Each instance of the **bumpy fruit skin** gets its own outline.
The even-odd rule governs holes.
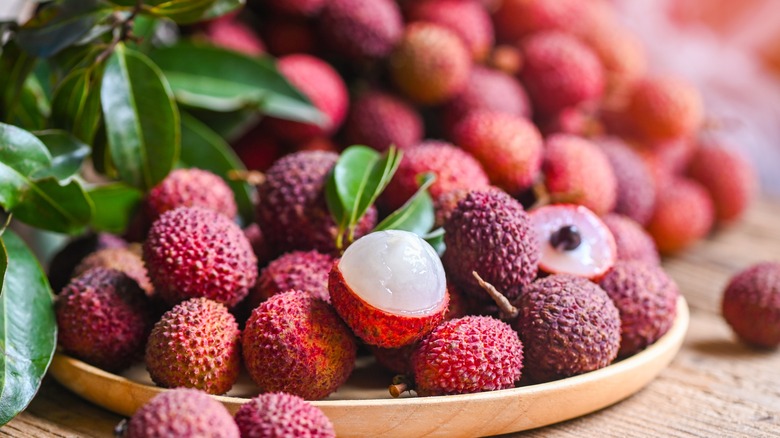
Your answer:
[[[485,281],[491,284],[512,300],[520,294],[520,289],[529,284],[536,277],[540,254],[539,244],[528,215],[520,203],[506,194],[495,190],[485,191],[471,191],[461,200],[444,225],[446,250],[442,258],[449,279],[469,294],[484,301],[489,299],[487,293],[481,288],[472,275],[472,271],[476,271]]]
[[[403,22],[401,13],[395,1],[391,0],[328,0],[319,18],[319,27],[321,38],[338,53],[353,59],[372,58],[384,58],[391,52],[403,33]]]
[[[621,340],[618,355],[624,358],[637,353],[656,341],[670,329],[676,316],[676,306],[679,295],[678,287],[659,265],[646,263],[639,261],[619,261],[598,283],[605,290],[619,311],[621,322]]]
[[[582,205],[588,208],[598,215],[602,215],[612,210],[615,206],[617,195],[617,182],[611,164],[604,152],[595,144],[583,138],[565,134],[556,134],[547,138],[545,149],[545,155],[543,167],[546,188],[554,202],[574,203]]]
[[[697,149],[691,160],[688,170],[688,175],[693,179],[701,183],[710,194],[714,203],[716,219],[721,222],[727,223],[736,221],[745,213],[756,195],[758,186],[756,172],[751,163],[735,152],[720,146],[704,146]]]
[[[181,207],[162,214],[153,224],[143,248],[143,257],[150,278],[158,294],[168,303],[172,305],[189,298],[206,297],[232,307],[245,297],[257,279],[257,259],[245,234],[233,221],[223,214],[200,207]]]
[[[443,320],[449,304],[449,294],[445,295],[445,299],[441,305],[439,311],[421,316],[410,316],[388,313],[366,302],[358,297],[351,291],[336,262],[330,271],[328,286],[333,306],[341,317],[357,336],[367,344],[385,348],[398,348],[416,341],[429,332]]]
[[[404,150],[416,145],[421,141],[423,134],[423,121],[416,109],[403,100],[391,94],[379,91],[372,91],[360,96],[352,103],[350,113],[345,124],[345,136],[349,144],[363,144],[383,152],[392,145]]]
[[[120,237],[107,233],[98,233],[96,234],[88,234],[69,241],[64,247],[54,254],[49,264],[48,277],[52,289],[55,293],[59,293],[62,288],[69,283],[73,276],[73,271],[84,258],[90,254],[96,251],[107,248],[123,248],[127,246],[127,242]]]
[[[605,291],[595,284],[583,278],[565,274],[556,274],[536,280],[523,291],[517,305],[520,313],[514,325],[523,342],[525,358],[524,374],[537,383],[555,380],[602,368],[610,364],[617,356],[620,345],[620,316],[618,310]]]
[[[326,438],[335,438],[336,434],[332,423],[323,411],[297,396],[280,392],[275,393],[267,393],[254,397],[239,408],[234,417],[242,437],[287,437]]]
[[[647,223],[652,215],[655,205],[656,187],[652,173],[641,156],[629,146],[616,138],[604,138],[594,140],[605,154],[610,163],[616,179],[616,200],[613,212],[627,216],[643,225]]]
[[[626,114],[640,135],[646,138],[654,140],[662,140],[683,137],[693,134],[702,124],[704,113],[701,97],[697,89],[691,84],[679,79],[668,77],[648,77],[636,83],[629,93]]]
[[[324,253],[334,253],[338,228],[331,216],[327,207],[324,191],[327,176],[339,157],[336,153],[319,151],[302,151],[282,157],[266,172],[266,181],[258,187],[259,201],[257,208],[257,220],[270,245],[279,253],[295,250],[317,250]],[[370,231],[376,224],[376,209],[371,207],[359,222],[355,231],[356,239]]]
[[[503,0],[493,15],[494,24],[497,36],[500,42],[514,44],[524,37],[542,31],[559,29],[564,30],[570,27],[580,19],[578,1],[574,0]]]
[[[411,356],[414,350],[417,346],[416,342],[397,348],[385,348],[368,345],[368,348],[378,364],[390,372],[397,374],[405,374],[409,375],[412,373],[411,364]]]
[[[453,142],[474,156],[481,164],[491,179],[491,183],[503,189],[513,196],[532,186],[540,172],[543,154],[543,146],[541,134],[534,124],[524,118],[494,111],[480,110],[469,114],[453,128]]]
[[[262,270],[255,286],[247,299],[252,309],[273,295],[295,289],[307,291],[316,297],[328,302],[330,298],[328,290],[328,276],[334,260],[333,256],[313,251],[295,251],[284,254],[271,262]]]
[[[236,438],[240,436],[239,430],[230,414],[222,404],[205,393],[194,389],[179,388],[161,393],[139,408],[129,421],[125,438],[160,438],[167,437],[196,438]]]
[[[412,356],[413,375],[418,395],[427,396],[473,393],[511,388],[520,380],[523,367],[523,345],[515,331],[506,323],[492,317],[480,316],[467,316],[443,322],[421,341]]]
[[[204,32],[210,43],[251,56],[259,55],[265,52],[265,47],[263,43],[251,28],[233,16],[228,15],[220,17],[205,24]]]
[[[467,152],[449,143],[438,141],[426,141],[406,151],[396,173],[381,197],[381,202],[389,212],[402,206],[417,190],[419,186],[417,179],[418,175],[428,172],[436,174],[436,181],[428,188],[428,192],[434,201],[439,198],[442,194],[452,190],[472,188],[476,189],[488,186],[489,182],[488,177],[479,162]]]
[[[683,250],[707,235],[712,228],[715,216],[713,202],[708,192],[697,182],[683,178],[677,178],[659,192],[653,216],[647,226],[647,230],[653,238],[660,253],[669,254]]]
[[[145,203],[147,213],[150,220],[154,221],[164,212],[183,206],[192,207],[196,206],[210,209],[223,214],[232,219],[238,213],[233,192],[223,179],[211,172],[195,168],[188,169],[177,169],[168,174],[163,180],[150,190]]]
[[[107,248],[99,250],[85,257],[73,271],[74,276],[78,276],[95,267],[101,267],[118,270],[123,272],[136,281],[149,297],[154,294],[154,288],[149,279],[142,259],[139,253],[123,246],[123,248]]]
[[[97,267],[72,280],[60,293],[55,302],[55,311],[58,328],[58,344],[69,354],[107,371],[118,371],[128,367],[141,356],[152,323],[150,306],[144,293],[132,278],[120,271]]]
[[[603,222],[607,225],[615,240],[617,252],[617,260],[624,261],[629,261],[634,260],[656,265],[660,265],[660,258],[654,240],[639,223],[629,217],[614,213],[610,213],[602,217]]]
[[[747,344],[761,348],[777,348],[780,343],[780,263],[767,261],[755,264],[739,272],[731,278],[724,291],[722,301],[722,312],[726,321],[741,340]]]
[[[153,328],[148,340],[145,355],[146,367],[152,379],[157,385],[168,388],[183,387],[200,389],[210,394],[223,394],[231,389],[238,377],[241,362],[240,349],[240,332],[236,320],[224,305],[205,298],[194,298],[178,304],[163,315]]]
[[[591,49],[572,36],[562,32],[542,32],[531,36],[522,42],[523,64],[520,76],[533,103],[534,110],[543,115],[552,115],[568,107],[600,99],[604,91],[604,72],[600,62]]]
[[[326,3],[326,0],[267,0],[267,3],[274,9],[283,13],[302,17],[313,16],[319,13]]]
[[[425,105],[433,105],[442,103],[455,95],[465,87],[472,64],[471,56],[463,43],[457,35],[448,29],[436,24],[424,22],[408,24],[398,45],[390,57],[389,66],[391,77],[402,93],[417,103]]]
[[[405,11],[408,21],[423,21],[435,23],[448,28],[457,34],[463,41],[475,61],[483,61],[488,54],[494,43],[493,26],[489,15],[485,8],[477,2],[456,0],[426,0],[422,1],[409,2]]]
[[[311,401],[324,398],[345,382],[354,368],[357,348],[354,336],[338,315],[331,305],[305,291],[291,291],[275,295],[256,308],[252,313],[243,332],[242,341],[245,367],[253,381],[266,391],[284,391]]]

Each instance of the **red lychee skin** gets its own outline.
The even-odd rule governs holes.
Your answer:
[[[679,290],[676,284],[659,265],[646,263],[639,261],[620,261],[599,281],[599,285],[605,290],[614,303],[620,313],[621,325],[621,340],[618,356],[625,357],[635,354],[656,341],[670,329],[676,316],[676,308]]]
[[[461,188],[463,189],[456,189],[445,192],[434,200],[435,223],[434,227],[442,227],[455,209],[460,201],[465,198],[470,191],[470,189]],[[480,190],[494,190],[498,192],[505,193],[502,189],[494,186],[488,186]]]
[[[777,348],[780,342],[780,263],[767,261],[755,264],[739,272],[732,277],[724,290],[722,302],[722,312],[726,321],[741,340],[750,345],[762,348]]]
[[[176,169],[170,172],[163,180],[150,190],[147,196],[145,205],[148,218],[153,221],[165,212],[180,207],[204,207],[220,213],[231,219],[237,215],[237,208],[233,192],[224,180],[212,172],[195,168],[187,169]]]
[[[656,192],[656,185],[652,174],[646,163],[639,154],[634,151],[631,147],[616,138],[602,138],[594,140],[605,154],[609,161],[616,179],[617,186],[616,191],[617,195],[614,212],[628,216],[643,225],[647,223],[652,215],[655,204]]]
[[[425,0],[408,3],[404,12],[409,22],[420,21],[432,22],[448,28],[454,32],[462,39],[475,61],[479,62],[485,59],[494,43],[493,30],[493,25],[486,9],[477,2],[456,0]]]
[[[108,371],[119,371],[126,368],[142,355],[144,345],[152,323],[150,306],[144,293],[133,279],[120,271],[98,267],[90,270],[72,280],[60,293],[55,302],[55,311],[58,328],[58,344],[69,354],[86,362]]]
[[[523,367],[523,345],[515,331],[506,323],[492,317],[478,316],[468,316],[447,321],[436,327],[429,335],[422,339],[412,355],[412,367],[417,393],[421,396],[430,396],[472,393],[513,388],[516,381],[520,380]]]
[[[676,178],[659,192],[654,213],[646,228],[649,233],[653,238],[660,253],[669,255],[685,249],[706,236],[712,228],[715,216],[713,203],[709,194],[703,186],[696,182],[685,178]]]
[[[232,220],[217,212],[199,207],[181,207],[162,214],[153,224],[143,248],[143,257],[149,276],[158,294],[167,302],[172,305],[189,298],[206,297],[231,307],[235,305],[245,297],[257,278],[257,259],[245,234]]]
[[[492,183],[515,196],[531,186],[540,174],[543,152],[542,137],[535,125],[525,118],[492,111],[474,111],[465,117],[453,130],[453,142],[472,155],[481,163]]]
[[[638,152],[645,162],[650,171],[655,183],[656,191],[663,189],[675,176],[683,176],[694,154],[699,147],[698,143],[688,138],[680,138],[671,140],[644,142],[640,142],[628,143]]]
[[[202,437],[225,438],[239,438],[240,434],[238,428],[227,410],[222,404],[205,393],[194,389],[178,388],[158,394],[136,411],[128,423],[126,438],[170,437],[193,438]]]
[[[581,27],[580,31],[576,33],[583,42],[590,47],[600,60],[605,72],[607,93],[612,97],[618,98],[646,73],[647,61],[641,41],[626,27],[613,23],[605,25]]]
[[[281,392],[258,395],[242,405],[235,414],[234,419],[243,437],[280,437],[285,436],[315,438],[335,438],[336,434],[332,423],[323,411],[299,397]]]
[[[275,56],[280,57],[296,53],[305,53],[310,54],[315,53],[318,47],[317,40],[314,29],[306,19],[281,15],[274,15],[266,21],[264,21],[261,30],[261,34],[269,52]]]
[[[209,41],[215,45],[242,53],[246,55],[253,56],[259,55],[265,52],[264,44],[251,28],[234,17],[230,16],[223,16],[205,24],[204,32]]]
[[[432,23],[418,22],[407,25],[399,43],[389,59],[390,74],[395,84],[405,96],[421,105],[434,105],[442,103],[459,93],[466,85],[472,65],[471,56],[463,43],[457,35],[445,27]]]
[[[403,18],[396,2],[392,0],[328,0],[319,18],[319,30],[322,39],[338,53],[353,59],[376,58],[384,58],[391,52],[400,39],[403,32]]]
[[[605,153],[595,144],[585,139],[575,136],[564,134],[555,134],[547,139],[545,146],[545,157],[543,167],[546,188],[554,202],[574,203],[585,206],[598,215],[606,214],[614,208],[617,197],[617,182],[611,165]]]
[[[341,317],[358,337],[370,345],[386,348],[398,348],[416,341],[428,333],[443,320],[449,304],[449,294],[445,294],[445,298],[438,308],[424,315],[414,316],[391,314],[366,302],[353,292],[340,271],[338,262],[335,262],[330,272],[328,286],[333,306]]]
[[[282,75],[294,86],[310,99],[313,105],[321,112],[325,119],[323,126],[273,118],[268,118],[267,122],[270,129],[278,138],[293,142],[301,142],[316,136],[330,136],[340,127],[347,114],[349,101],[346,85],[336,70],[323,60],[307,54],[291,54],[278,59],[277,66]]]
[[[541,115],[552,115],[566,108],[586,102],[598,101],[604,93],[604,74],[602,65],[591,49],[572,36],[562,32],[551,32],[537,33],[524,40],[521,46],[523,53],[523,66],[520,76],[532,102],[534,110]]]
[[[236,154],[248,170],[266,171],[284,152],[282,147],[279,143],[269,132],[266,124],[262,123],[247,132],[231,145]]]
[[[758,186],[756,172],[752,164],[736,152],[721,146],[703,146],[698,149],[692,158],[688,171],[689,176],[703,185],[711,195],[715,208],[716,220],[725,223],[735,222],[741,218],[750,206],[757,193]]]
[[[701,97],[698,91],[692,84],[679,79],[668,77],[648,77],[637,82],[628,95],[628,104],[625,111],[633,126],[637,129],[639,134],[648,139],[657,140],[673,139],[688,136],[694,133],[702,124],[704,113]]]
[[[258,266],[265,266],[273,257],[271,249],[266,241],[258,224],[256,223],[252,223],[242,230],[250,244],[258,262]]]
[[[498,40],[505,43],[512,44],[529,35],[537,32],[557,29],[564,30],[569,28],[580,19],[580,7],[577,0],[503,0],[493,15],[494,24]]]
[[[327,4],[327,0],[268,0],[267,3],[274,9],[279,12],[298,17],[308,17],[313,16],[319,13],[323,7]]]
[[[617,252],[617,260],[622,261],[641,261],[646,263],[660,265],[660,258],[653,239],[639,223],[629,217],[614,213],[610,213],[602,217],[603,222],[606,224],[615,239]]]
[[[521,295],[517,305],[520,313],[513,326],[520,334],[524,346],[525,362],[523,373],[536,383],[540,383],[580,374],[607,366],[617,357],[620,341],[620,315],[614,304],[605,291],[595,284],[581,277],[563,274],[555,274],[537,280],[526,288]]]
[[[368,347],[378,364],[384,368],[396,374],[404,374],[408,375],[412,373],[411,364],[411,356],[418,343],[412,343],[402,347],[396,348],[383,348],[369,345]]]
[[[363,144],[380,151],[385,151],[392,145],[402,150],[407,149],[417,144],[422,140],[423,132],[423,122],[422,118],[415,108],[403,100],[391,94],[379,91],[367,92],[352,103],[350,113],[345,124],[345,136],[348,144]]]
[[[268,242],[277,254],[295,250],[317,250],[324,253],[336,253],[335,242],[338,232],[338,228],[331,216],[325,201],[324,190],[327,176],[339,157],[334,152],[303,151],[287,155],[278,160],[266,173],[266,181],[258,187],[259,202],[257,208],[257,220]],[[359,222],[355,231],[356,239],[370,231],[376,224],[377,210],[372,206]]]
[[[122,271],[135,281],[144,291],[150,297],[154,292],[154,288],[149,279],[142,259],[139,253],[128,247],[122,247],[120,248],[105,248],[94,252],[83,259],[73,271],[74,277],[78,276],[95,267],[102,267]]]
[[[449,143],[438,141],[426,141],[406,151],[396,173],[381,197],[382,204],[388,211],[392,211],[400,207],[413,196],[419,186],[417,179],[418,175],[428,172],[436,174],[436,181],[428,188],[428,192],[434,201],[446,192],[458,189],[478,189],[488,186],[489,182],[488,178],[480,163],[467,152]]]
[[[256,284],[250,293],[247,299],[250,308],[256,307],[263,301],[274,295],[290,290],[304,290],[329,303],[330,299],[328,288],[328,276],[334,260],[332,256],[314,251],[294,251],[285,254],[272,261],[261,271]]]
[[[452,131],[455,125],[469,113],[478,110],[486,110],[506,113],[527,118],[531,117],[531,108],[529,99],[524,89],[517,79],[497,70],[475,65],[471,72],[465,88],[446,104],[442,109],[444,129],[452,138]]]
[[[205,298],[194,298],[178,304],[164,314],[154,327],[148,339],[145,356],[146,367],[153,381],[159,386],[170,388],[183,387],[200,389],[210,394],[223,394],[230,390],[237,380],[241,365],[240,342],[240,332],[236,320],[224,305]]]
[[[305,291],[291,291],[275,295],[253,310],[244,330],[242,338],[242,347],[245,367],[254,382],[268,392],[281,391],[296,395],[308,400],[316,400],[326,397],[345,382],[354,368],[357,346],[353,334],[330,305]]]

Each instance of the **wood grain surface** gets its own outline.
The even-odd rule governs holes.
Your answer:
[[[753,263],[769,260],[780,261],[780,200],[759,200],[740,223],[717,231],[712,237],[679,255],[664,261],[666,269],[679,285],[690,306],[691,322],[683,347],[669,367],[644,389],[618,404],[580,418],[511,436],[568,437],[612,436],[617,437],[689,437],[765,437],[780,436],[780,351],[758,351],[739,344],[720,315],[719,309],[722,292],[730,276]],[[28,409],[0,430],[0,436],[27,437],[111,437],[114,427],[122,418],[77,397],[47,377],[40,392]]]

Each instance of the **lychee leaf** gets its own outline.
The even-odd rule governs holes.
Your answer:
[[[430,171],[418,177],[419,187],[415,194],[404,203],[401,207],[390,214],[375,227],[374,231],[386,230],[390,229],[410,231],[421,236],[421,237],[428,233],[434,224],[435,219],[432,199],[427,190],[436,180],[436,175]]]
[[[212,6],[202,15],[201,20],[210,20],[224,15],[239,9],[246,5],[246,0],[216,0]]]
[[[89,222],[94,210],[94,206],[78,180],[73,179],[64,184],[53,177],[48,177],[43,179],[33,180],[28,180],[26,189],[22,195],[21,202],[12,210],[14,217],[31,226],[61,233],[75,234],[81,232]]]
[[[41,169],[32,175],[36,178],[42,178],[50,176],[54,177],[60,181],[68,179],[78,173],[85,159],[90,153],[91,148],[86,144],[76,138],[68,132],[61,130],[47,130],[35,132],[35,134],[46,146],[52,157],[51,166],[47,168]]]
[[[134,212],[138,207],[144,194],[139,190],[123,183],[113,183],[111,184],[103,185],[90,189],[88,193],[95,207],[95,212],[90,221],[90,227],[97,231],[103,231],[118,234],[123,233],[127,228]]]
[[[0,206],[8,211],[13,210],[20,201],[24,193],[29,187],[28,177],[35,172],[47,168],[51,165],[51,155],[45,145],[30,132],[14,126],[0,123]]]
[[[93,67],[74,70],[64,78],[60,85],[55,89],[51,106],[51,123],[53,127],[65,129],[70,132],[76,137],[87,143],[92,143],[101,118],[100,97],[100,86],[103,72],[102,65],[97,65]]]
[[[444,237],[445,231],[443,227],[439,227],[422,236],[424,240],[430,244],[441,258],[446,248],[444,241]]]

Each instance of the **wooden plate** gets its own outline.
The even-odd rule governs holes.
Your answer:
[[[669,332],[647,349],[631,357],[599,370],[558,381],[503,390],[473,394],[427,397],[408,396],[393,400],[387,391],[387,385],[392,376],[375,364],[371,358],[361,359],[348,382],[328,399],[311,402],[324,411],[334,424],[339,437],[392,436],[436,436],[451,437],[496,435],[535,428],[575,418],[611,405],[637,392],[656,377],[671,361],[678,351],[684,339],[689,320],[687,302],[680,296],[675,323]],[[131,416],[135,410],[155,395],[166,390],[154,386],[141,364],[120,375],[114,375],[62,354],[56,354],[49,370],[54,378],[79,396],[121,415]],[[244,376],[227,396],[213,396],[233,412],[257,392],[257,388]]]

